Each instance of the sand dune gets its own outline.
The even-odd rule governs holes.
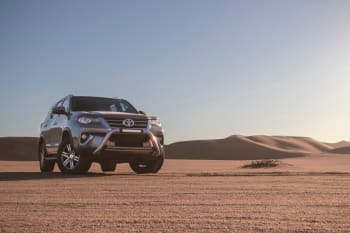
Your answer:
[[[275,148],[291,151],[310,153],[319,153],[328,151],[335,148],[331,146],[324,143],[319,142],[311,138],[305,137],[278,136],[250,136],[246,138],[258,143],[259,143]]]
[[[343,140],[335,143],[324,143],[335,148],[350,147],[350,142],[348,141]]]
[[[236,160],[278,158],[297,157],[312,153],[320,153],[327,152],[334,149],[332,146],[322,143],[310,138],[304,137],[271,136],[260,135],[258,136],[247,136],[234,135],[223,139],[209,140],[200,140],[179,142],[171,144],[166,147],[167,157],[171,158],[192,159],[221,159]]]
[[[345,146],[347,147],[342,147],[336,148],[330,151],[330,153],[341,154],[350,154],[350,146]]]
[[[343,141],[345,140],[333,143],[324,143],[332,147],[337,148],[346,147],[350,147],[350,141]]]
[[[0,138],[0,147],[1,151],[0,156],[0,160],[17,161],[30,161],[37,160],[38,138],[32,137],[2,137],[4,138]]]

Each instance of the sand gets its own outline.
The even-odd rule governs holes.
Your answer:
[[[44,174],[39,173],[38,162],[28,161],[0,161],[0,232],[270,232],[350,232],[350,146],[344,141],[337,143],[323,143],[307,137],[256,136],[245,136],[235,135],[223,139],[190,141],[175,143],[166,147],[167,159],[160,173],[149,175],[135,175],[126,164],[118,165],[116,172],[103,174],[96,163],[87,175],[66,175],[58,172],[57,166],[54,173]],[[0,140],[0,146],[5,154],[0,155],[0,160],[36,160],[37,138],[8,138]],[[278,167],[253,169],[241,167],[253,159],[279,159],[281,163]]]
[[[240,167],[250,161],[204,160],[166,160],[165,165],[159,174],[151,175],[135,175],[125,164],[118,166],[117,172],[102,174],[96,163],[89,174],[82,176],[69,176],[56,172],[52,174],[39,174],[37,162],[22,162],[0,161],[0,232],[350,232],[350,156],[346,155],[323,154],[294,158],[281,159],[282,165],[274,168],[252,169],[244,169]]]

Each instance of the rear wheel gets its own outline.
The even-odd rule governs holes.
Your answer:
[[[164,160],[164,152],[163,152],[154,160],[149,161],[131,162],[129,164],[130,166],[133,171],[139,174],[153,173],[157,173],[161,168],[163,164]]]
[[[73,145],[69,139],[64,139],[61,144],[58,151],[58,155],[57,162],[61,172],[68,173],[86,173],[89,169],[91,167],[92,161],[90,157],[88,155],[84,156],[77,154],[75,150],[74,149]]]
[[[114,162],[106,161],[102,161],[104,162],[100,162],[101,170],[104,172],[108,172],[115,171],[116,167],[116,163]]]
[[[46,151],[45,144],[42,142],[39,147],[39,160],[40,168],[41,172],[52,172],[54,168],[55,162],[55,160],[47,160],[46,157],[47,153]]]

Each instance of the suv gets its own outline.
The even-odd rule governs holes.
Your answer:
[[[93,161],[100,163],[102,171],[114,171],[117,163],[128,163],[133,171],[137,173],[155,173],[159,171],[162,166],[164,159],[164,151],[163,147],[164,139],[164,131],[158,118],[148,116],[142,111],[137,111],[127,100],[116,98],[111,98],[69,95],[57,102],[51,109],[40,128],[40,134],[38,158],[40,162],[40,170],[43,172],[52,172],[56,161],[60,170],[65,173],[87,173]]]

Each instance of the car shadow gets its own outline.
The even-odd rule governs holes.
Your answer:
[[[96,173],[76,174],[66,174],[58,172],[51,173],[31,172],[0,172],[0,181],[12,181],[31,180],[35,180],[56,179],[66,179],[85,178],[100,177],[117,175],[118,174],[106,173]]]

